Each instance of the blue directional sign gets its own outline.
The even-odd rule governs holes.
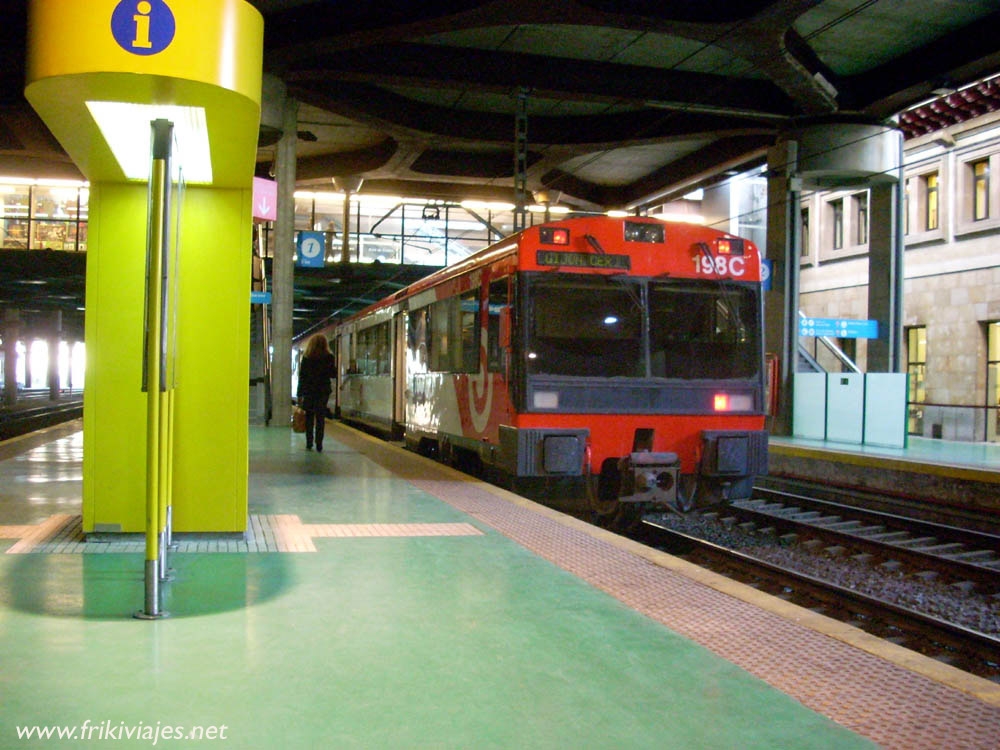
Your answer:
[[[872,339],[878,337],[878,320],[862,320],[815,318],[799,318],[799,335],[811,337],[859,338]]]
[[[324,267],[324,260],[325,236],[323,232],[303,231],[298,233],[297,246],[297,266],[319,268]]]
[[[272,296],[270,292],[251,291],[251,304],[271,304]]]
[[[770,259],[761,259],[761,272],[762,291],[771,291],[772,285],[773,261]]]

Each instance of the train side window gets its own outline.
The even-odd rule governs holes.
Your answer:
[[[389,342],[390,326],[388,322],[384,322],[375,327],[374,331],[375,339],[375,351],[376,373],[380,375],[390,374],[390,349]]]
[[[429,363],[428,350],[428,316],[429,308],[425,307],[411,312],[408,317],[408,347],[410,354],[410,359],[415,365],[416,371],[427,371]]]
[[[491,372],[503,372],[504,368],[503,354],[500,345],[500,323],[502,311],[509,306],[509,277],[492,282],[488,288],[487,353],[487,369]]]
[[[478,288],[457,297],[439,301],[430,306],[430,370],[440,372],[479,372],[479,292]]]
[[[452,349],[454,348],[453,339],[449,334],[450,308],[452,307],[451,300],[443,300],[432,304],[429,311],[430,351],[430,363],[429,370],[439,372],[446,372],[451,370],[450,362]]]
[[[460,329],[461,355],[456,362],[459,366],[457,371],[467,373],[479,373],[479,351],[480,327],[479,323],[480,303],[479,287],[462,295],[459,299],[459,316],[458,321]]]

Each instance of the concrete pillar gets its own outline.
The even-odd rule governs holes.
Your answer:
[[[800,217],[799,207],[800,183],[796,176],[797,162],[797,142],[784,139],[771,148],[768,155],[768,196],[766,257],[772,261],[771,291],[765,293],[764,318],[765,352],[778,354],[780,366],[778,409],[769,428],[775,435],[791,435],[792,429],[793,378],[797,366],[798,350],[798,289],[801,234],[798,228]]]
[[[7,407],[13,407],[17,401],[16,362],[17,356],[16,346],[20,330],[19,310],[7,309],[4,314],[3,327],[4,355],[4,402]]]
[[[898,230],[898,184],[881,183],[871,186],[869,217],[870,230],[869,243],[868,318],[878,320],[878,338],[867,340],[867,372],[893,372],[899,369],[901,357],[902,320],[902,302],[901,285],[896,282],[902,279],[902,254],[899,250],[902,240]]]
[[[49,390],[49,399],[56,402],[59,398],[60,392],[59,369],[59,346],[62,328],[62,312],[57,310],[53,314],[51,327],[47,341],[48,353],[48,364],[47,383]]]
[[[359,192],[363,182],[363,178],[356,176],[340,176],[332,178],[333,184],[336,190],[344,192],[343,225],[342,247],[340,261],[341,265],[345,267],[350,264],[350,224],[351,220],[350,203],[351,195]]]
[[[350,210],[350,193],[345,191],[343,210],[343,223],[342,242],[340,262],[342,267],[347,267],[350,263],[350,221],[351,217]]]
[[[283,112],[282,136],[277,145],[275,166],[278,198],[275,228],[275,245],[272,269],[272,337],[273,353],[271,370],[273,405],[271,425],[288,428],[291,420],[291,352],[294,269],[294,195],[296,175],[297,101],[286,96]]]
[[[27,390],[33,387],[34,374],[32,368],[31,348],[34,338],[33,333],[30,329],[22,328],[21,335],[25,352],[24,359],[24,388]]]

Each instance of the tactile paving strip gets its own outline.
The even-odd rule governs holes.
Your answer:
[[[467,523],[335,524],[303,524],[296,514],[260,515],[252,514],[245,540],[221,540],[211,535],[193,535],[175,538],[179,553],[300,552],[316,552],[312,539],[317,537],[336,538],[454,536],[482,535],[482,531]],[[39,524],[24,526],[0,526],[0,539],[17,539],[15,543],[5,550],[5,554],[120,553],[141,553],[145,551],[145,541],[138,535],[130,535],[122,540],[101,541],[87,540],[83,534],[81,515],[55,514]]]
[[[414,485],[499,531],[528,549],[739,666],[820,713],[887,748],[903,750],[996,750],[1000,744],[1000,708],[823,634],[715,590],[572,527],[501,498],[479,483],[457,480],[419,479],[434,474],[434,464],[340,429],[336,436],[393,471],[407,477]]]

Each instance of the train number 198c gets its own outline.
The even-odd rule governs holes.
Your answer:
[[[726,256],[720,255],[713,257],[699,255],[693,257],[696,273],[706,275],[739,277],[744,275],[746,268],[745,258],[740,256]]]

